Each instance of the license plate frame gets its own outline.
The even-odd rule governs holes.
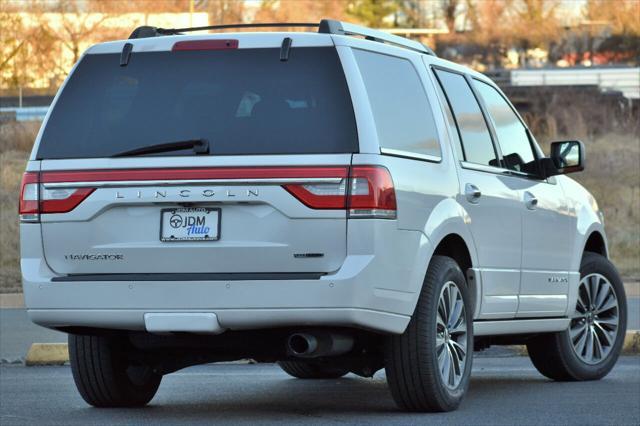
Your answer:
[[[160,215],[160,223],[159,238],[161,242],[198,242],[217,241],[220,239],[221,219],[221,209],[208,207],[178,207],[176,208],[166,208],[161,210]],[[210,214],[215,213],[216,218],[210,218],[211,224],[205,219],[204,225],[214,231],[215,235],[206,234],[202,236],[190,237],[192,236],[182,236],[176,237],[170,234],[165,234],[165,215],[169,215],[167,222],[169,231],[173,225],[169,225],[173,216],[179,216],[180,224],[174,229],[187,229],[183,225],[185,220],[189,221],[188,217],[194,217],[199,213],[206,218]]]

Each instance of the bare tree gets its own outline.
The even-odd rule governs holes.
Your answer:
[[[509,23],[508,14],[513,6],[513,0],[466,0],[465,28],[469,28],[464,39],[480,47],[480,51],[484,61],[494,68],[501,67],[505,53],[515,36]]]
[[[348,1],[344,0],[328,0],[324,1],[306,0],[263,0],[261,7],[255,17],[255,22],[319,22],[322,18],[345,19]]]

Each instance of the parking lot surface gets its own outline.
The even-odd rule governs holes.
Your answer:
[[[0,422],[3,426],[35,424],[42,425],[166,425],[227,424],[232,425],[293,424],[297,425],[368,424],[402,425],[417,424],[511,425],[515,424],[634,425],[640,424],[640,357],[622,357],[609,376],[601,381],[576,383],[555,383],[538,374],[527,357],[485,357],[480,355],[475,361],[469,394],[458,411],[438,414],[415,414],[398,411],[388,391],[384,375],[381,371],[371,380],[351,375],[339,380],[305,381],[291,378],[274,365],[240,365],[226,364],[192,367],[165,377],[158,393],[149,406],[141,409],[97,409],[88,407],[76,392],[69,367],[26,367],[15,365],[0,365]]]

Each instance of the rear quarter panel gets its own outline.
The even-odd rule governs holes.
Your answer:
[[[351,64],[349,68],[357,73],[348,79],[350,87],[355,84],[356,90],[351,91],[359,129],[364,128],[368,129],[366,136],[360,135],[360,153],[353,156],[352,164],[379,164],[384,166],[390,171],[394,184],[398,208],[397,219],[397,229],[405,231],[413,231],[421,233],[424,239],[414,249],[416,254],[409,283],[395,283],[394,288],[414,294],[411,313],[415,308],[429,262],[437,245],[449,234],[456,234],[463,238],[469,250],[474,265],[477,259],[472,238],[467,225],[468,216],[463,206],[459,204],[456,198],[460,191],[455,158],[452,149],[443,111],[440,106],[435,89],[423,61],[423,55],[394,47],[377,43],[375,50],[381,53],[403,57],[411,61],[419,75],[432,109],[441,151],[441,161],[430,161],[423,159],[381,154],[373,116],[356,63]],[[371,49],[371,42],[350,38],[334,36],[342,57],[349,57],[347,46],[363,49]],[[419,121],[416,126],[423,125]]]

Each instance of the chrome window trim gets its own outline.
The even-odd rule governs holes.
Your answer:
[[[547,179],[543,179],[537,176],[530,174],[509,169],[492,166],[473,163],[468,162],[464,161],[459,161],[461,167],[466,169],[484,172],[506,176],[510,176],[515,177],[522,178],[542,183],[551,183]]]
[[[437,156],[425,154],[421,154],[408,151],[388,148],[381,148],[380,151],[382,154],[399,157],[412,159],[419,160],[436,163],[442,163],[442,156]]]
[[[484,172],[495,174],[504,175],[510,175],[510,170],[497,167],[469,162],[465,161],[459,161],[461,167],[466,169]]]

